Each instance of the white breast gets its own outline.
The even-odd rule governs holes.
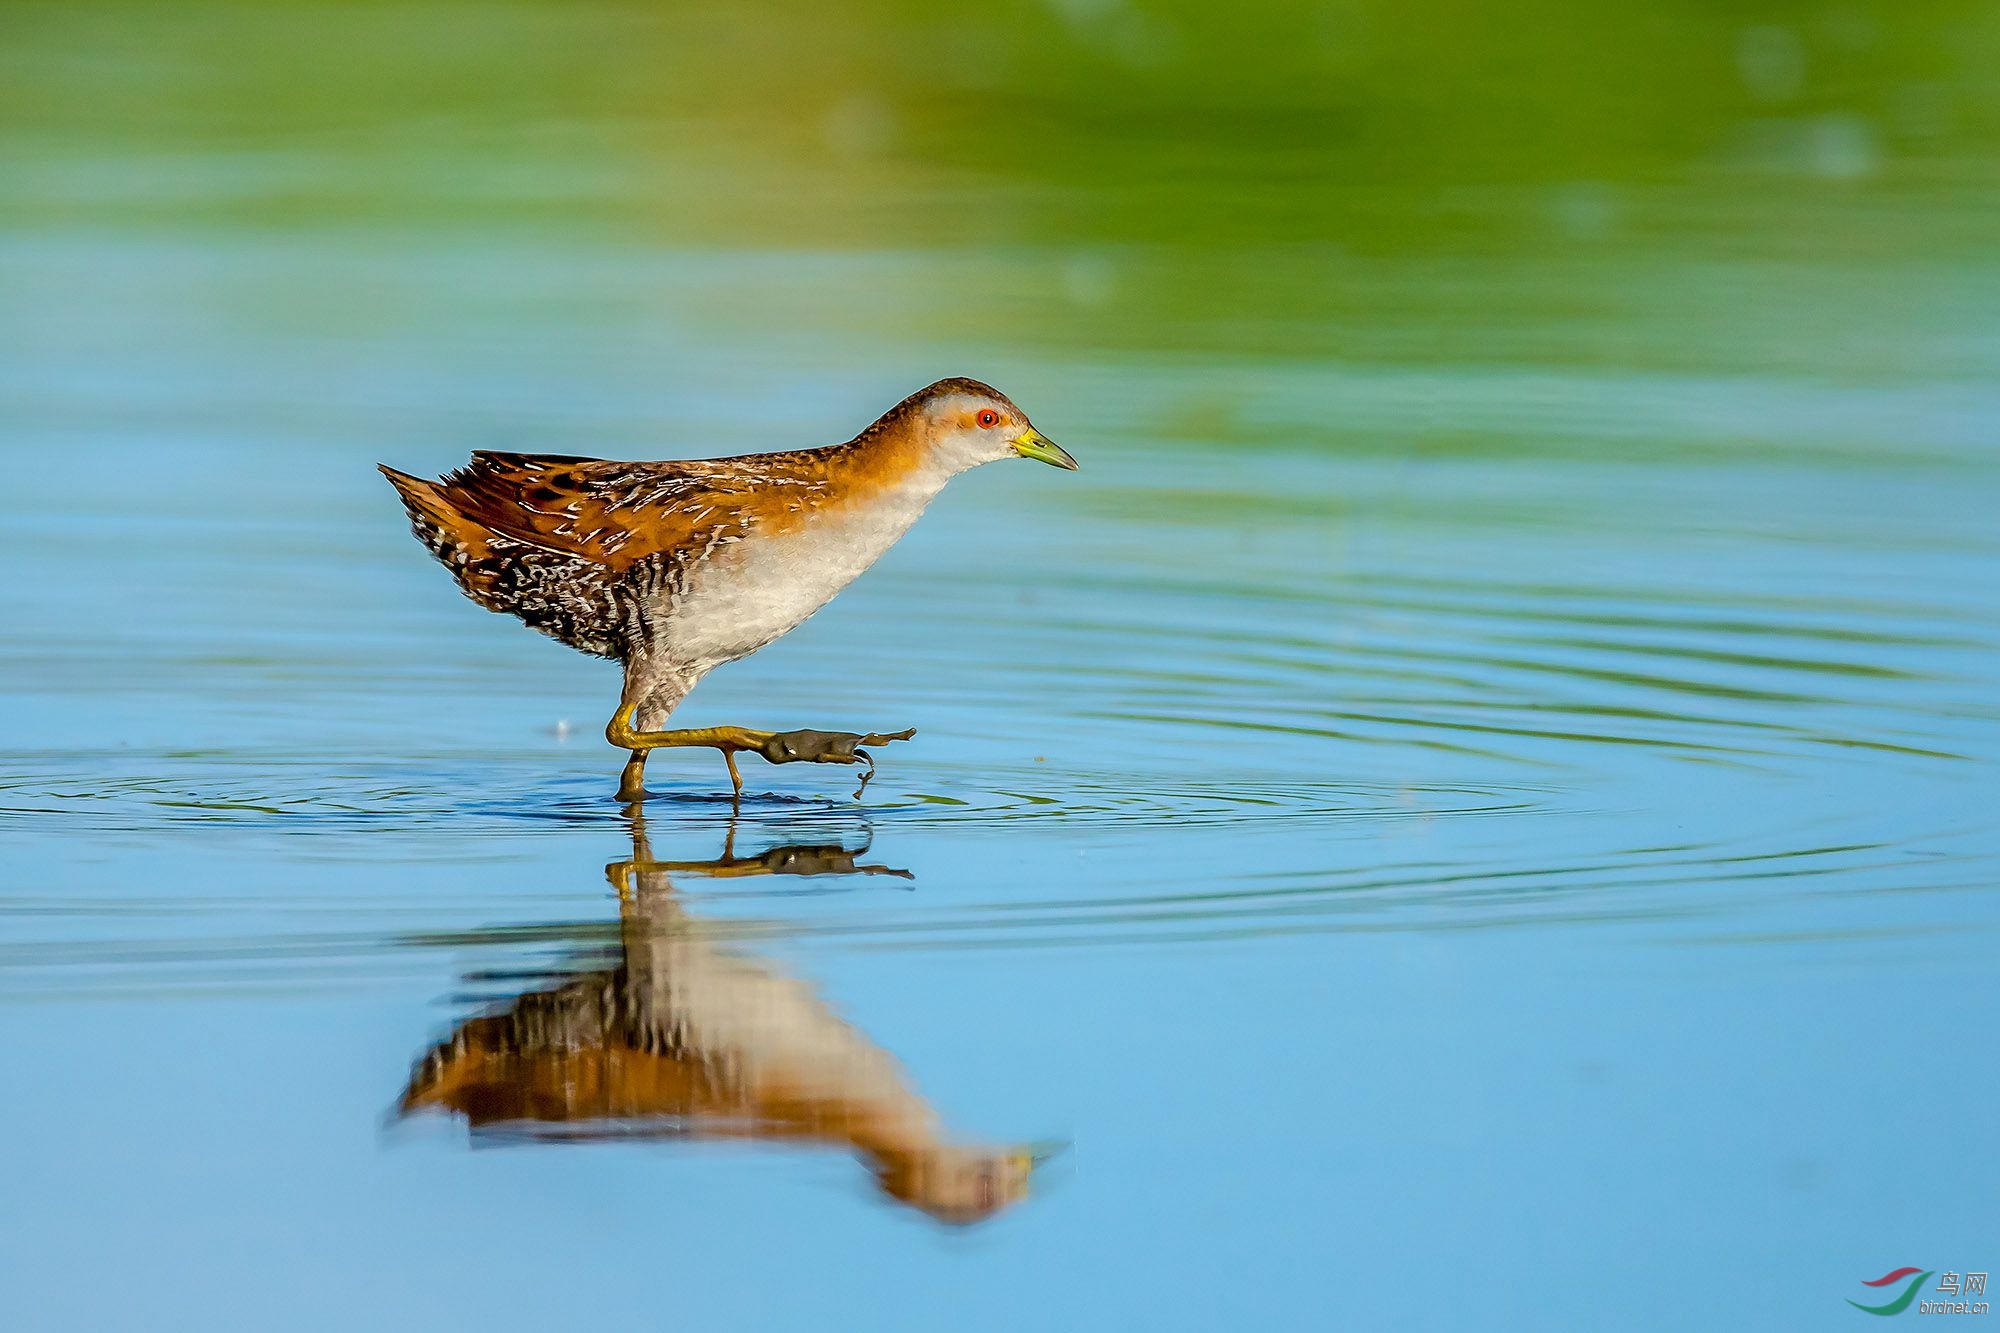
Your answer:
[[[673,603],[666,619],[666,638],[673,658],[702,670],[752,653],[799,625],[875,562],[915,522],[936,492],[936,487],[915,485],[898,491],[872,496],[865,502],[822,511],[783,535],[753,532],[714,551],[693,570],[684,594]]]

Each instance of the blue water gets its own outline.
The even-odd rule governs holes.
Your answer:
[[[0,1057],[6,1186],[0,1264],[6,1328],[1819,1328],[1884,1272],[1993,1265],[2000,881],[2000,269],[1976,242],[1976,172],[1935,193],[1834,135],[1809,181],[1717,152],[1670,179],[1366,197],[1413,235],[1268,240],[1209,218],[1186,244],[1084,207],[1114,191],[1030,162],[991,167],[1018,233],[954,232],[958,194],[917,168],[857,172],[871,202],[787,237],[603,228],[588,162],[563,176],[561,135],[519,150],[541,173],[432,217],[423,181],[482,182],[458,126],[416,118],[272,155],[237,137],[235,103],[159,129],[201,142],[133,160],[83,121],[0,135],[0,341]],[[963,478],[884,562],[794,635],[702,683],[678,722],[919,730],[856,801],[851,771],[748,761],[740,810],[713,754],[655,756],[643,826],[611,800],[620,756],[600,741],[617,673],[468,604],[411,538],[375,462],[434,475],[481,446],[642,457],[706,456],[843,439],[904,393],[945,373],[994,381],[1084,463],[1078,474],[1006,464]],[[685,1065],[728,1081],[760,1060],[810,1088],[816,1132],[670,1098],[591,1115],[589,1060],[542,1065],[541,1116],[396,1111],[426,1054],[469,1021],[529,1012],[564,987],[690,1018]],[[854,1138],[861,1104],[885,1087],[943,1143],[1056,1153],[969,1224],[890,1189]],[[32,87],[205,67],[43,18]],[[1188,182],[1236,181],[1214,143],[1190,144]],[[786,176],[761,157],[739,165],[748,199]],[[742,137],[680,123],[675,155]],[[868,139],[870,110],[844,105],[828,133]]]

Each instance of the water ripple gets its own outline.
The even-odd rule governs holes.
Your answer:
[[[715,785],[697,779],[655,783],[649,817],[718,826],[737,810],[753,817],[797,820],[863,813],[881,827],[970,829],[1021,824],[1082,830],[1246,824],[1300,819],[1368,819],[1529,813],[1547,807],[1555,789],[1522,785],[1338,783],[1267,778],[1245,781],[1066,772],[1047,766],[1013,772],[955,775],[919,788],[909,783],[925,766],[901,764],[871,784],[865,804],[850,800],[844,776],[818,784],[819,791],[759,791],[755,778],[740,805]],[[431,768],[385,781],[378,771],[314,768],[312,777],[280,782],[287,774],[246,760],[214,765],[197,776],[92,778],[79,774],[0,781],[0,828],[57,819],[72,832],[141,832],[203,826],[298,833],[413,832],[454,837],[531,830],[537,824],[615,825],[622,812],[605,774],[550,777],[529,763],[485,763],[456,771]]]

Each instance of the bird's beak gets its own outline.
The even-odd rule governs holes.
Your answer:
[[[1078,462],[1065,450],[1031,427],[1012,441],[1014,449],[1022,456],[1068,470],[1078,470]]]
[[[1068,1142],[1060,1140],[1045,1140],[1021,1146],[1012,1156],[1014,1163],[1025,1172],[1031,1172],[1068,1149]]]

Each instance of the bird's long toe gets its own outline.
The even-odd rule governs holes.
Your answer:
[[[915,728],[893,733],[864,733],[838,732],[804,729],[772,734],[757,751],[768,761],[775,764],[798,762],[857,764],[872,762],[861,746],[886,744],[912,738]]]

